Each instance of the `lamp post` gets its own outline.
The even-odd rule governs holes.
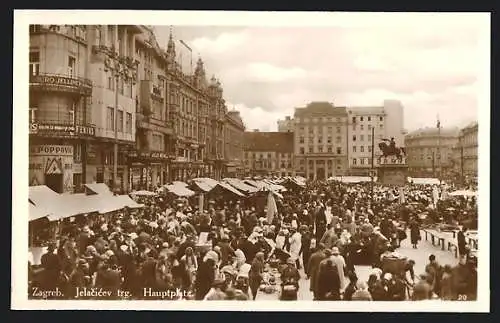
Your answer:
[[[123,73],[123,68],[120,63],[116,61],[114,66],[115,78],[115,91],[114,114],[114,146],[113,169],[113,178],[112,176],[113,191],[117,192],[118,188],[117,184],[118,172],[118,131],[117,127],[118,123],[118,115],[119,93],[119,84],[120,78]]]

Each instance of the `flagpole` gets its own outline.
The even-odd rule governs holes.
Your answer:
[[[441,185],[441,177],[442,173],[441,164],[441,152],[440,154],[441,148],[441,126],[439,116],[438,114],[437,119],[438,137],[437,153],[438,165],[438,177],[440,185]]]

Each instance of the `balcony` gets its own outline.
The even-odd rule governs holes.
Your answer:
[[[41,91],[61,92],[72,93],[84,96],[92,96],[92,88],[93,84],[91,80],[84,78],[75,76],[55,74],[45,73],[41,73],[39,74],[30,74],[29,80],[30,90]]]
[[[36,121],[30,122],[29,129],[29,134],[32,135],[44,137],[73,138],[84,138],[95,137],[96,133],[96,129],[95,125],[87,123],[82,124],[78,123],[74,124],[70,122],[63,122],[56,120],[38,120]]]
[[[140,129],[144,129],[157,132],[160,132],[164,134],[171,135],[173,134],[173,124],[172,120],[160,120],[156,119],[150,115],[148,115],[141,113],[136,113],[136,127]]]

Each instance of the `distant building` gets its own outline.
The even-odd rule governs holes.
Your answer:
[[[245,130],[245,126],[240,115],[240,111],[232,110],[226,114],[225,131],[225,151],[224,155],[227,162],[226,169],[224,173],[224,177],[241,177],[244,173],[244,159],[243,138]]]
[[[394,138],[397,147],[403,147],[405,131],[403,121],[403,105],[398,101],[390,100],[386,100],[382,106],[364,107],[347,107],[348,119],[348,146],[349,174],[354,175],[367,176],[372,166],[372,143],[374,148],[373,155],[374,159],[373,166],[377,166],[378,158],[382,153],[378,145],[383,139],[389,139]]]
[[[425,128],[417,130],[406,135],[405,140],[405,146],[407,154],[407,161],[409,168],[410,176],[417,177],[425,177],[444,178],[449,177],[453,170],[453,148],[458,144],[459,128],[432,128]]]
[[[286,116],[284,120],[278,120],[277,125],[278,123],[278,132],[293,132],[294,130],[294,121],[290,116]]]
[[[478,157],[478,122],[474,122],[460,130],[458,137],[458,141],[455,147],[453,147],[453,159],[452,161],[454,174],[459,181],[464,182],[473,181],[477,179],[478,169],[477,165]]]
[[[334,107],[334,105],[328,102],[313,102],[302,108],[296,108],[294,116],[295,126],[294,126],[296,173],[309,179],[324,179],[333,176],[345,174],[348,166],[347,157],[347,112],[345,107]]]
[[[243,138],[244,148],[245,176],[290,176],[294,175],[294,137],[293,133],[283,132],[260,132],[255,130],[252,132],[244,132]]]

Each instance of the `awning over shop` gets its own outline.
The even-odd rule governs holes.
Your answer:
[[[479,195],[477,191],[467,190],[458,190],[453,192],[452,192],[447,195],[452,196],[458,196],[471,197]]]
[[[371,181],[371,177],[367,176],[337,176],[335,177],[331,177],[327,180],[334,181],[339,181],[343,183],[356,183],[369,182]],[[373,181],[377,181],[377,177],[374,177]]]
[[[37,186],[29,186],[29,200],[36,206],[42,206],[45,204],[57,203],[56,201],[61,195],[52,190],[48,187],[44,185],[39,185]]]
[[[255,187],[247,184],[240,180],[236,178],[224,178],[223,181],[227,183],[237,189],[244,192],[249,193],[253,193],[259,190]]]
[[[187,197],[192,196],[196,193],[184,186],[180,185],[165,185],[167,186],[163,186],[167,189],[167,191],[179,197]]]
[[[412,184],[421,185],[439,185],[440,183],[439,179],[435,178],[416,178],[408,177],[408,181],[414,183]]]
[[[106,184],[102,183],[93,183],[91,184],[85,184],[87,194],[98,194],[111,196],[114,194],[113,193]]]
[[[99,213],[103,214],[105,213],[114,212],[122,209],[126,207],[131,208],[139,208],[144,206],[143,204],[139,204],[134,201],[127,195],[117,195],[119,196],[114,196],[103,198],[98,202],[100,203],[99,208]]]
[[[238,196],[243,197],[246,195],[242,193],[230,185],[226,183],[222,182],[219,182],[218,186],[219,186],[228,191],[233,193]]]
[[[193,178],[193,183],[200,189],[205,192],[208,192],[215,188],[219,183],[219,182],[213,179],[207,178],[195,178],[194,180]]]
[[[147,190],[143,190],[139,191],[135,191],[130,193],[130,195],[137,196],[154,196],[158,195],[154,192],[146,191]]]
[[[31,203],[29,203],[29,222],[30,222],[41,218],[48,217],[52,214],[47,210],[46,210],[42,207],[38,207],[34,205]]]

